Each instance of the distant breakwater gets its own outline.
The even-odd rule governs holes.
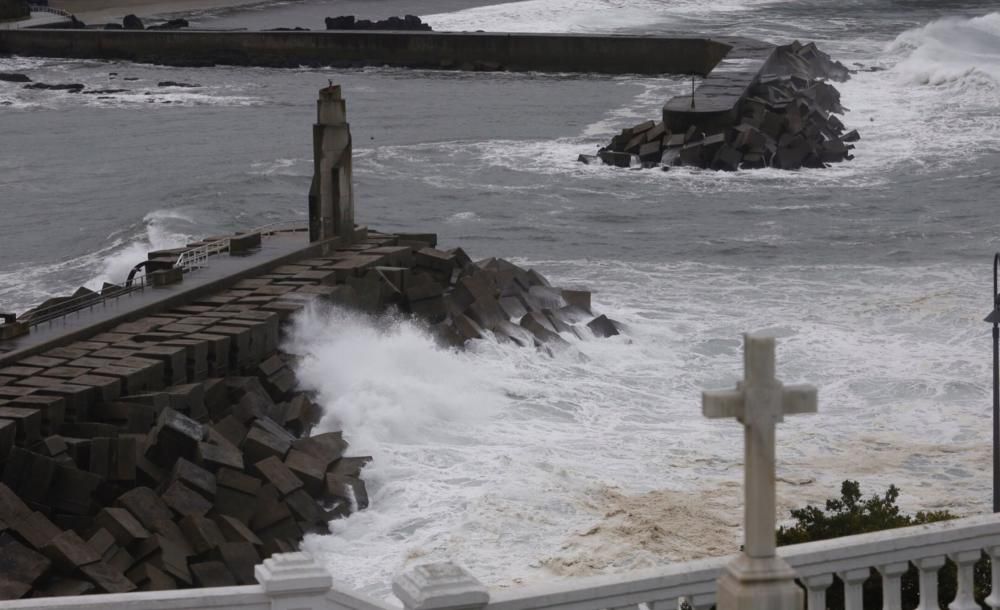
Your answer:
[[[122,60],[180,66],[239,65],[273,67],[321,66],[347,67],[388,66],[413,68],[629,74],[708,74],[733,47],[727,43],[707,38],[556,34],[527,34],[463,32],[325,31],[208,32],[200,31],[52,30],[0,30],[0,53],[32,56]]]

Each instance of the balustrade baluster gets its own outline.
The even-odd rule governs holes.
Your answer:
[[[939,610],[938,593],[938,574],[945,561],[945,557],[941,556],[936,556],[913,561],[919,572],[919,604],[916,610]]]
[[[844,583],[844,590],[845,610],[863,610],[863,584],[870,576],[870,568],[861,568],[838,573],[838,575]]]
[[[807,590],[807,610],[826,610],[826,591],[832,585],[833,579],[833,574],[826,574],[808,577],[802,580]]]
[[[976,602],[974,598],[974,565],[983,556],[980,550],[949,554],[949,558],[957,565],[957,575],[958,587],[956,597],[948,606],[948,610],[979,610],[980,606]]]
[[[901,577],[909,568],[909,562],[898,562],[877,567],[882,577],[883,601],[883,610],[902,610],[901,595]]]
[[[995,610],[1000,610],[1000,547],[992,547],[986,550],[991,560],[991,570],[992,574],[991,581],[991,594],[986,598],[985,603]]]

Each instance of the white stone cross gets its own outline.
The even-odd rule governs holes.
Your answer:
[[[709,418],[736,417],[745,427],[745,504],[744,508],[745,554],[751,558],[767,558],[775,556],[776,501],[775,494],[775,427],[786,414],[813,413],[817,411],[817,391],[815,387],[804,385],[784,385],[775,378],[775,338],[753,334],[744,334],[744,377],[735,390],[705,391],[702,396],[703,415]]]

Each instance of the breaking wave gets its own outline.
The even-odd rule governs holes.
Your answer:
[[[909,30],[899,35],[890,45],[888,51],[903,57],[893,70],[915,84],[923,85],[958,87],[985,87],[995,90],[1000,83],[1000,13],[995,12],[982,16],[968,19],[951,17],[938,20],[922,27]]]
[[[143,220],[145,234],[131,241],[117,240],[102,252],[100,270],[86,285],[92,289],[99,289],[104,282],[121,283],[126,279],[129,272],[136,264],[146,259],[149,251],[176,248],[184,245],[192,240],[196,222],[194,218],[175,210],[157,210],[146,215]]]

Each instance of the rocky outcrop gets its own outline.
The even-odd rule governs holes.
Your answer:
[[[127,30],[141,30],[145,29],[142,20],[134,14],[128,14],[123,18],[122,23],[123,28]]]
[[[365,19],[357,19],[352,15],[329,18],[325,18],[326,30],[381,30],[404,31],[432,31],[431,26],[423,22],[417,15],[407,15],[403,17],[390,17],[384,20],[373,21]]]
[[[26,75],[17,73],[6,73],[0,72],[0,82],[24,83],[28,83],[32,82],[30,78]]]
[[[586,163],[601,162],[617,167],[668,168],[678,166],[727,171],[768,168],[791,170],[803,168],[824,168],[831,164],[853,159],[851,152],[860,137],[857,131],[849,131],[838,116],[845,113],[838,90],[826,80],[845,80],[849,74],[848,69],[817,49],[814,44],[795,44],[777,48],[766,66],[766,71],[749,90],[738,106],[738,115],[730,124],[703,128],[693,124],[682,132],[672,133],[663,122],[648,121],[623,130],[594,156],[581,154],[579,161]]]

